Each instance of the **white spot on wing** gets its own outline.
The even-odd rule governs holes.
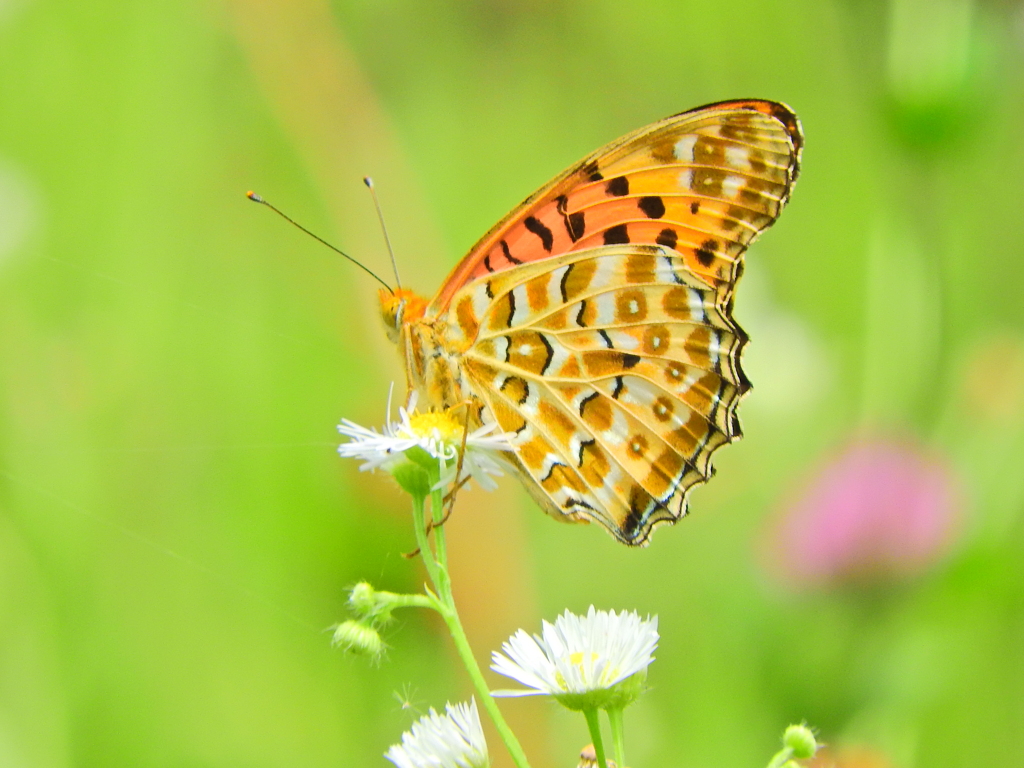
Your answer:
[[[588,287],[588,291],[595,290],[611,286],[617,282],[619,278],[619,268],[622,258],[618,253],[614,255],[606,255],[596,259],[596,263],[597,267]]]
[[[526,401],[517,407],[521,414],[529,419],[534,419],[538,416],[539,396],[539,388],[534,382],[528,382],[529,392]]]
[[[553,453],[547,453],[544,458],[542,463],[542,467],[538,474],[540,478],[544,478],[548,476],[555,465],[565,464],[561,461],[560,457]]]
[[[609,325],[615,322],[615,297],[613,293],[607,293],[594,297],[591,301],[596,305],[596,320],[591,324],[596,326]]]
[[[706,319],[704,311],[704,299],[703,294],[699,291],[692,288],[688,289],[689,305],[690,315],[697,321],[703,321]]]
[[[569,352],[557,336],[545,336],[551,346],[552,353],[552,357],[547,369],[547,375],[556,375],[562,368],[565,364],[569,356]]]
[[[493,341],[495,353],[494,358],[500,360],[504,360],[507,355],[509,340],[507,336],[493,337]]]
[[[692,189],[693,173],[691,169],[687,169],[679,173],[678,182],[680,187],[687,190]]]
[[[720,358],[721,346],[720,347],[721,339],[719,333],[713,330],[710,334],[710,337],[708,347],[708,352],[712,366],[717,366]]]
[[[677,282],[675,269],[671,257],[666,255],[661,257],[656,261],[655,278],[655,282],[660,283],[672,283]]]
[[[563,303],[561,292],[561,285],[563,277],[570,266],[567,264],[553,271],[550,276],[548,286],[548,306],[552,309],[561,306]]]
[[[693,150],[698,137],[695,135],[687,135],[679,139],[675,144],[674,153],[675,158],[683,162],[693,162],[694,157]]]
[[[515,311],[512,317],[511,328],[522,326],[531,318],[533,314],[529,307],[525,284],[519,284],[514,287],[511,292],[514,298]]]
[[[491,298],[487,296],[487,286],[485,282],[473,288],[472,299],[472,305],[474,312],[475,318],[483,318],[488,308],[492,302]]]
[[[749,151],[744,147],[729,145],[725,149],[725,159],[727,164],[731,167],[738,170],[747,170],[749,165]]]
[[[722,187],[722,194],[727,197],[735,199],[743,186],[745,181],[742,177],[733,175],[728,175],[723,182]]]

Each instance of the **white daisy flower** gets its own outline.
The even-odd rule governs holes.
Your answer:
[[[391,472],[398,466],[410,460],[406,453],[417,447],[437,461],[441,478],[434,488],[446,486],[454,481],[459,452],[462,446],[465,429],[463,418],[452,409],[437,412],[415,413],[416,397],[414,393],[407,408],[399,407],[399,422],[390,422],[390,397],[389,393],[388,421],[380,433],[344,418],[337,429],[351,440],[338,448],[340,456],[363,460],[361,471],[380,469]],[[463,459],[462,476],[474,479],[487,491],[496,488],[495,477],[503,474],[503,452],[511,450],[508,434],[496,433],[497,425],[492,423],[478,428],[465,436],[466,450]]]
[[[452,705],[447,703],[445,715],[440,715],[432,707],[429,712],[412,725],[411,730],[403,734],[401,744],[394,744],[384,756],[399,768],[485,768],[490,765],[487,749],[475,699],[467,703]]]
[[[492,669],[527,686],[528,690],[496,691],[495,695],[510,696],[551,695],[571,709],[618,708],[632,702],[640,693],[658,641],[657,617],[641,619],[636,612],[597,611],[592,605],[586,616],[578,616],[567,611],[552,624],[543,621],[542,635],[530,635],[519,629],[492,657]]]

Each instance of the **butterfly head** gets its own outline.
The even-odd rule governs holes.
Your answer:
[[[394,343],[398,343],[402,326],[420,320],[424,316],[427,304],[427,300],[408,289],[398,288],[393,292],[383,289],[379,290],[379,297],[381,312],[389,339]]]

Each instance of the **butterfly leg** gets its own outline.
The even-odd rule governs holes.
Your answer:
[[[448,508],[440,520],[431,523],[430,528],[439,527],[445,523],[452,514],[457,493],[468,481],[469,477],[461,477],[470,426],[470,419],[471,413],[470,408],[471,404],[468,400],[461,404],[465,409],[465,416],[462,440],[457,463],[455,477],[455,486],[443,500],[448,503]]]

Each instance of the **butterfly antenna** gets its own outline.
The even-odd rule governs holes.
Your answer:
[[[363,270],[384,286],[390,293],[394,294],[394,290],[374,272],[357,260],[309,230],[294,220],[275,206],[254,192],[250,191],[245,194],[252,201],[258,203],[267,207],[276,213],[297,228],[337,253]]]
[[[401,290],[401,284],[397,266],[397,262],[388,233],[380,205],[376,194],[374,185],[371,177],[367,176],[363,180],[369,190],[374,203],[385,241],[389,252],[395,276],[397,288]]]

